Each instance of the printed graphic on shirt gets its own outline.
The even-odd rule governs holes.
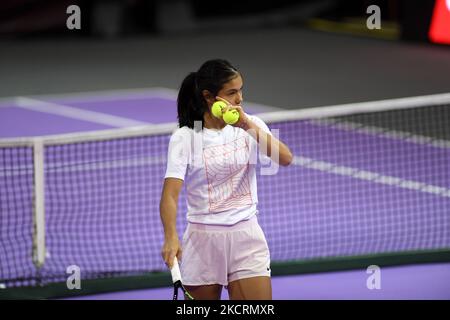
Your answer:
[[[226,144],[218,145],[205,148],[203,151],[208,186],[209,202],[209,212],[219,212],[235,208],[244,207],[252,204],[249,174],[249,144],[248,137],[243,137]]]

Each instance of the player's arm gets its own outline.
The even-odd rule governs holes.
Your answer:
[[[166,178],[164,182],[162,194],[160,202],[160,215],[164,231],[164,244],[161,252],[163,259],[167,265],[171,268],[175,256],[177,256],[180,261],[181,259],[181,248],[178,235],[176,228],[176,220],[178,199],[181,188],[182,188],[183,180],[176,178]]]
[[[235,125],[240,127],[245,130],[258,142],[260,146],[263,145],[267,146],[264,153],[274,161],[283,166],[288,166],[292,162],[293,158],[292,152],[290,150],[285,144],[275,137],[267,132],[259,126],[253,121],[245,114],[240,106],[234,107],[239,111],[240,115],[239,120]],[[277,151],[279,155],[277,158]]]
[[[293,156],[289,148],[285,144],[275,137],[262,129],[255,123],[249,119],[248,119],[246,127],[247,132],[261,145],[267,146],[266,150],[266,155],[274,161],[278,162],[281,166],[287,166],[293,161]],[[277,159],[276,155],[277,149],[279,156]]]

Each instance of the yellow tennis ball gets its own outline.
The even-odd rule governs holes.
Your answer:
[[[234,124],[239,121],[239,112],[235,109],[230,109],[223,114],[223,119],[225,122],[226,123],[231,125]]]
[[[227,105],[225,102],[221,101],[215,101],[212,106],[211,111],[214,116],[218,118],[221,118],[223,114],[223,109],[224,111],[227,106]]]

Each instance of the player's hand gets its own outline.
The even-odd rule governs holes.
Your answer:
[[[239,113],[239,120],[234,124],[229,124],[235,127],[238,127],[243,129],[246,130],[248,129],[248,122],[249,120],[247,116],[242,107],[242,106],[237,105],[239,106],[230,106],[230,109],[234,109],[238,111]]]
[[[228,101],[218,96],[217,95],[216,99],[224,102],[227,104],[227,108],[225,109],[223,113],[231,109],[236,109],[239,113],[239,120],[234,124],[232,124],[232,126],[239,127],[245,130],[247,129],[248,125],[248,118],[241,105],[234,105],[232,104]]]
[[[168,267],[170,269],[172,268],[174,260],[175,255],[179,261],[181,261],[182,255],[182,251],[178,237],[179,236],[175,236],[174,238],[168,239],[165,240],[161,251],[162,257],[165,263]]]

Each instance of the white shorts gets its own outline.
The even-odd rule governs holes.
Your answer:
[[[226,286],[230,282],[241,279],[259,276],[265,276],[270,277],[271,273],[270,268],[270,256],[268,246],[263,232],[258,223],[256,216],[249,220],[243,221],[231,226],[223,226],[196,224],[189,223],[183,236],[182,245],[182,256],[181,269],[183,284],[193,286],[215,284],[220,284]]]

